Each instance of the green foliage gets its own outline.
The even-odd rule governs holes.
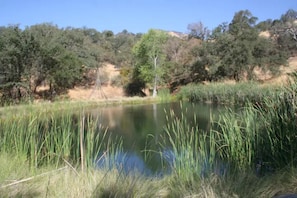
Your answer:
[[[164,47],[166,54],[166,59],[165,59],[163,80],[164,84],[170,85],[171,92],[175,91],[178,86],[188,84],[186,83],[192,82],[193,77],[192,73],[191,66],[190,66],[195,58],[195,54],[191,51],[201,44],[201,41],[198,39],[185,39],[172,36],[168,38],[168,39]]]
[[[289,56],[295,56],[297,51],[296,44],[296,10],[290,9],[278,19],[268,19],[257,24],[257,18],[248,10],[237,11],[230,23],[224,22],[214,29],[211,33],[201,22],[193,23],[188,26],[190,33],[190,39],[183,34],[176,32],[171,32],[173,36],[159,30],[150,30],[145,34],[134,34],[125,30],[116,34],[109,30],[101,32],[90,28],[59,28],[55,25],[48,23],[39,24],[27,27],[23,30],[17,26],[0,27],[0,90],[1,104],[18,103],[32,100],[35,96],[53,98],[54,93],[59,94],[76,85],[92,82],[96,79],[88,79],[88,71],[101,67],[102,63],[107,62],[114,64],[120,69],[125,68],[130,73],[122,76],[117,84],[123,84],[125,88],[132,87],[140,93],[144,85],[154,88],[154,94],[158,93],[157,88],[165,85],[170,87],[171,91],[175,91],[178,86],[193,82],[210,81],[216,81],[225,78],[239,80],[255,80],[253,72],[255,67],[259,67],[263,70],[277,73],[280,65],[285,65]],[[39,86],[46,84],[50,87],[49,93],[42,94],[37,92]],[[267,31],[271,34],[269,38],[259,37],[259,31]],[[135,89],[134,84],[143,86]]]
[[[257,19],[257,17],[254,17],[250,11],[248,10],[242,10],[240,11],[235,13],[234,17],[233,17],[232,21],[229,26],[229,31],[232,35],[239,36],[242,34],[244,34],[248,33],[247,31],[251,30],[256,23]]]
[[[23,31],[17,26],[0,27],[0,67],[1,71],[0,76],[0,95],[2,103],[7,103],[12,102],[17,103],[25,99],[31,99],[37,94],[37,87],[43,84],[49,85],[50,89],[45,96],[53,99],[54,94],[62,93],[66,90],[78,84],[84,80],[85,83],[96,79],[87,79],[83,77],[91,69],[100,67],[105,60],[115,64],[119,67],[131,67],[132,63],[132,55],[131,51],[132,47],[137,40],[136,35],[127,32],[116,35],[111,31],[106,31],[101,33],[93,29],[82,28],[74,28],[68,27],[60,30],[56,25],[46,23],[26,27]]]
[[[261,31],[266,31],[270,29],[272,25],[272,20],[271,19],[267,19],[267,20],[259,22],[256,26],[256,28],[260,30]]]
[[[234,79],[238,80],[242,77],[244,72],[247,72],[248,76],[248,79],[252,79],[253,77],[252,73],[255,66],[265,67],[268,68],[276,65],[279,66],[284,63],[284,59],[275,59],[275,55],[279,52],[276,47],[272,44],[270,40],[263,38],[259,37],[257,32],[255,28],[253,28],[256,18],[251,15],[252,14],[247,11],[243,12],[240,12],[235,15],[233,20],[230,26],[230,34],[234,36],[231,40],[231,45],[227,46],[228,49],[224,48],[222,53],[227,52],[227,59],[223,59],[222,63],[222,67],[229,67],[226,72],[229,77],[233,76]],[[275,53],[271,53],[271,51],[278,51]],[[220,46],[224,47],[224,43]],[[221,53],[221,57],[223,57]]]
[[[192,54],[198,59],[192,64],[191,68],[192,74],[191,78],[193,82],[199,82],[203,81],[211,79],[210,78],[210,76],[214,76],[217,70],[216,65],[218,61],[216,56],[213,55],[213,47],[212,45],[207,43],[203,43],[202,45],[196,46],[196,47],[192,49]]]
[[[1,29],[1,40],[2,46],[0,50],[1,57],[0,64],[5,77],[1,87],[2,87],[2,99],[7,101],[7,97],[13,100],[22,98],[28,94],[30,98],[36,91],[36,87],[40,85],[43,82],[48,82],[52,90],[63,90],[73,86],[81,77],[81,67],[82,63],[79,57],[79,52],[78,50],[82,43],[81,38],[74,37],[74,34],[70,34],[68,30],[63,31],[50,24],[41,24],[33,26],[27,28],[23,31],[18,28],[13,26]]]
[[[279,37],[277,38],[277,42],[281,49],[285,51],[283,52],[288,56],[294,56],[296,54],[297,50],[297,42],[295,38],[294,40],[294,35],[291,34],[287,31],[283,30],[279,33]],[[294,33],[297,35],[297,32]]]
[[[236,13],[232,21],[228,27],[224,23],[215,28],[212,35],[209,37],[211,42],[206,42],[194,48],[193,52],[196,59],[191,68],[193,74],[189,77],[195,82],[200,82],[206,80],[217,80],[223,78],[233,79],[237,81],[245,79],[252,80],[254,76],[253,72],[255,67],[259,67],[266,71],[270,71],[273,73],[277,73],[280,65],[284,65],[290,53],[292,54],[296,48],[292,35],[287,32],[282,32],[280,27],[278,28],[279,32],[277,32],[278,37],[265,38],[259,36],[258,28],[262,28],[260,23],[257,27],[256,22],[257,18],[253,16],[248,10],[243,10]],[[267,26],[272,25],[268,20],[265,24],[262,22],[262,26],[266,24],[265,28],[271,28]]]
[[[210,33],[211,32],[207,29],[208,28],[204,26],[202,22],[197,22],[199,23],[193,23],[189,24],[187,28],[189,31],[189,39],[194,38],[202,40],[206,40],[208,37]]]
[[[286,13],[282,15],[280,19],[283,23],[290,22],[294,22],[297,18],[297,11],[293,9],[289,9]]]
[[[82,63],[80,57],[79,59],[80,48],[82,45],[82,38],[79,34],[75,34],[74,30],[67,29],[63,31],[60,30],[56,27],[50,24],[41,24],[26,29],[27,34],[32,36],[38,41],[40,46],[39,50],[39,54],[34,57],[41,61],[34,66],[31,70],[35,73],[31,73],[32,77],[38,78],[39,83],[43,81],[48,81],[52,90],[62,90],[73,86],[79,79],[81,75],[81,67]]]
[[[154,91],[153,96],[156,96],[156,91],[158,82],[163,75],[163,71],[164,71],[162,67],[164,63],[164,55],[165,57],[163,46],[167,40],[167,36],[164,32],[150,29],[148,33],[143,35],[140,41],[139,40],[133,48],[133,52],[135,56],[136,60],[136,65],[135,69],[138,70],[139,77],[135,77],[143,80],[147,83],[153,83]]]
[[[281,16],[280,19],[274,20],[271,24],[269,31],[271,35],[275,36],[275,40],[278,45],[282,50],[283,51],[290,56],[295,56],[297,51],[296,42],[297,42],[296,38],[297,32],[296,19],[297,11],[293,10],[294,9],[289,9],[286,13]]]
[[[235,172],[239,170],[244,171],[250,168],[253,169],[254,165],[257,163],[256,159],[257,155],[256,151],[257,141],[259,138],[259,134],[261,122],[259,122],[260,118],[257,116],[257,112],[252,107],[244,109],[241,113],[237,114],[232,110],[226,114],[221,116],[218,122],[218,129],[213,131],[212,133],[215,133],[218,144],[218,152],[221,158],[227,160],[230,165],[230,170]]]
[[[0,69],[2,78],[0,86],[0,90],[2,93],[2,97],[7,99],[20,100],[24,94],[23,92],[29,92],[26,88],[28,85],[22,82],[22,75],[25,70],[26,66],[27,59],[24,60],[23,57],[26,56],[25,51],[28,51],[25,47],[22,33],[21,29],[17,26],[8,26],[10,27],[0,29]]]
[[[61,65],[59,65],[59,68],[56,68],[52,75],[53,78],[56,86],[56,89],[70,88],[74,87],[75,83],[79,81],[81,77],[81,66],[82,64],[79,59],[76,58],[74,54],[68,53],[70,54],[64,54],[64,55],[60,57]]]

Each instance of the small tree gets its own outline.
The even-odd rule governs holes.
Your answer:
[[[202,22],[197,22],[199,23],[192,23],[187,26],[187,28],[189,31],[189,39],[194,38],[202,40],[206,40],[209,36],[210,34],[210,30],[208,30],[208,28],[204,26]]]
[[[150,29],[148,33],[143,35],[140,41],[137,42],[133,49],[133,51],[136,61],[136,65],[135,69],[138,70],[140,76],[146,83],[153,82],[153,97],[157,96],[157,86],[161,76],[163,72],[162,67],[164,63],[164,51],[163,46],[166,42],[168,36],[163,32],[158,30],[154,30]]]

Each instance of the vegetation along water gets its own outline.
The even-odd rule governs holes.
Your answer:
[[[163,114],[165,121],[160,116],[161,109],[156,108],[156,104],[148,105],[149,109],[143,112],[138,110],[140,105],[126,109],[125,115],[129,116],[129,111],[133,112],[132,116],[137,120],[140,112],[146,118],[145,114],[151,114],[156,121],[164,123],[164,129],[158,133],[138,134],[141,127],[147,125],[153,130],[157,130],[149,119],[145,122],[135,122],[127,128],[135,128],[136,138],[142,138],[147,142],[146,147],[138,150],[144,152],[142,159],[145,161],[153,159],[156,153],[163,160],[164,176],[147,178],[136,173],[137,177],[125,173],[124,166],[131,158],[127,150],[138,147],[134,142],[125,143],[125,135],[130,136],[129,132],[116,140],[110,136],[109,130],[101,125],[100,116],[96,115],[96,109],[89,111],[56,111],[41,113],[35,112],[27,115],[19,114],[12,114],[1,119],[1,154],[5,160],[12,155],[15,163],[23,162],[22,166],[32,170],[24,174],[35,173],[49,166],[58,168],[66,166],[80,177],[85,174],[89,174],[99,162],[110,163],[115,168],[102,169],[103,175],[97,174],[100,179],[96,190],[92,192],[101,197],[106,193],[128,193],[125,189],[130,187],[133,193],[139,193],[144,189],[135,183],[147,182],[146,188],[154,187],[157,193],[163,193],[173,196],[200,193],[207,189],[206,193],[213,193],[218,196],[228,195],[246,193],[245,182],[252,181],[257,182],[250,187],[256,189],[275,177],[279,174],[293,174],[287,176],[287,182],[294,178],[296,163],[296,97],[296,80],[287,87],[265,97],[257,103],[249,103],[243,107],[226,109],[218,118],[206,108],[207,113],[201,114],[210,118],[209,124],[203,126],[199,124],[199,111],[206,111],[201,109],[196,112],[190,103],[186,106],[182,104],[169,105]],[[6,179],[12,176],[9,172],[3,177],[1,191],[6,194],[11,188],[5,187]],[[123,182],[128,186],[114,189],[110,187]],[[111,173],[109,186],[101,182]],[[271,189],[266,189],[268,193],[277,193]],[[161,185],[157,186],[151,180],[156,180]],[[207,122],[207,118],[202,118],[202,123]],[[252,192],[248,190],[249,195],[258,191]],[[117,161],[119,156],[123,161]],[[119,178],[112,181],[112,177]],[[166,170],[171,173],[166,175]],[[240,177],[240,182],[235,185]],[[106,161],[101,159],[111,159]],[[286,188],[282,187],[280,191]]]
[[[290,10],[278,19],[256,23],[257,19],[247,10],[236,12],[230,24],[223,23],[210,32],[200,23],[188,25],[190,34],[171,37],[167,31],[150,29],[146,34],[135,34],[124,31],[116,35],[111,31],[100,32],[87,28],[69,28],[61,29],[51,24],[39,24],[22,29],[18,26],[0,27],[0,101],[2,106],[0,110],[0,196],[5,197],[272,197],[287,193],[297,193],[297,98],[297,76],[294,66],[286,67],[288,58],[296,56],[296,11]],[[103,101],[68,101],[68,90],[80,87],[100,91],[104,87],[119,86],[123,91],[122,99],[110,100],[101,92]],[[106,62],[114,64],[120,74],[112,79],[101,73],[101,67]],[[282,85],[270,83],[279,75],[287,76]],[[33,104],[40,99],[43,103]],[[261,36],[264,31],[268,36]],[[137,96],[131,99],[127,96]]]

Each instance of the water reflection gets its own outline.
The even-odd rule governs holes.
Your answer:
[[[112,170],[110,169],[116,168],[120,173],[127,174],[139,174],[143,175],[148,176],[152,175],[153,172],[149,169],[142,158],[134,152],[119,152],[114,155],[115,156],[110,156],[103,154],[100,156],[96,163],[96,164],[98,168]]]
[[[119,152],[112,156],[109,156],[105,154],[101,154],[98,159],[96,163],[97,167],[101,169],[109,170],[116,169],[119,173],[127,175],[141,175],[149,177],[150,176],[157,177],[161,177],[170,174],[174,169],[175,164],[183,162],[178,158],[173,151],[169,149],[165,149],[165,150],[156,155],[160,159],[157,161],[162,162],[162,167],[156,170],[151,169],[141,156],[140,156],[135,152]],[[228,169],[227,164],[222,162],[218,160],[211,166],[207,158],[202,159],[198,160],[201,163],[196,166],[198,168],[194,174],[200,175],[201,177],[206,176],[210,173],[213,173],[220,176],[225,175]]]
[[[87,111],[94,116],[99,118],[98,123],[102,126],[108,128],[109,133],[113,136],[123,137],[125,149],[136,150],[143,150],[147,140],[147,136],[151,135],[155,136],[162,133],[167,123],[166,118],[166,114],[172,110],[175,112],[175,116],[180,116],[181,112],[184,112],[184,114],[189,121],[189,125],[194,122],[193,115],[196,115],[199,126],[200,129],[205,130],[209,129],[210,125],[210,117],[216,115],[221,108],[217,106],[202,104],[194,104],[185,102],[181,105],[178,101],[173,103],[151,104],[141,105],[132,105],[122,106],[124,105],[101,107]]]
[[[108,131],[112,138],[120,137],[123,141],[123,152],[119,152],[111,159],[107,156],[103,155],[99,156],[98,167],[110,168],[111,166],[115,166],[119,170],[126,173],[135,172],[141,173],[146,175],[170,173],[172,167],[176,156],[175,157],[170,149],[163,149],[159,154],[160,148],[160,137],[164,132],[164,128],[167,124],[166,115],[170,117],[168,114],[170,111],[174,111],[177,118],[183,113],[190,124],[194,124],[194,114],[196,117],[200,130],[208,130],[210,127],[210,118],[215,116],[222,108],[217,106],[202,104],[194,104],[186,102],[182,103],[176,102],[173,103],[152,104],[138,105],[121,105],[102,107],[95,109],[89,110],[88,113],[95,117],[98,117],[98,125],[108,128]],[[157,151],[154,155],[146,156],[145,150],[152,150]],[[159,173],[161,168],[163,172]]]
[[[109,156],[105,154],[104,153],[100,155],[96,163],[97,167],[99,168],[111,170],[111,169],[116,168],[120,173],[127,174],[139,174],[147,176],[162,176],[166,174],[170,174],[174,165],[175,157],[174,153],[171,150],[167,149],[154,156],[159,158],[158,161],[161,162],[162,160],[162,167],[160,167],[156,170],[149,167],[142,157],[143,156],[139,156],[136,152],[119,152],[112,156]]]

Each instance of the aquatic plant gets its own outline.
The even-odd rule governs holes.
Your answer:
[[[94,164],[94,159],[98,156],[100,151],[111,152],[111,143],[107,131],[98,122],[98,118],[83,112],[79,114],[72,112],[59,112],[43,113],[33,112],[26,115],[19,115],[6,117],[0,120],[1,137],[0,144],[1,144],[0,151],[14,155],[26,155],[32,166],[37,167],[43,164],[54,164],[58,165],[65,162],[77,165],[79,164],[83,169]]]
[[[189,123],[182,114],[181,118],[175,115],[174,112],[170,112],[167,126],[165,130],[174,154],[175,158],[174,170],[180,175],[180,170],[183,174],[189,171],[188,175],[192,177],[196,173],[201,174],[205,160],[213,172],[218,160],[224,162],[230,174],[251,170],[259,175],[288,167],[297,167],[297,159],[296,148],[297,142],[296,134],[297,128],[297,101],[296,97],[297,89],[297,73],[295,78],[288,87],[276,89],[274,93],[273,90],[259,92],[258,96],[253,96],[258,88],[252,90],[246,102],[244,102],[245,106],[237,109],[230,108],[219,116],[219,120],[212,122],[210,130],[205,132],[200,129],[197,123]],[[238,90],[242,90],[239,85]]]
[[[192,102],[209,102],[223,104],[229,104],[243,105],[249,102],[253,102],[254,103],[259,102],[266,97],[270,97],[277,94],[278,90],[281,90],[281,87],[274,86],[264,86],[254,82],[240,82],[235,84],[221,83],[212,83],[204,85],[205,84],[192,84],[185,86],[181,88],[177,95],[178,98],[184,100],[188,100]]]

